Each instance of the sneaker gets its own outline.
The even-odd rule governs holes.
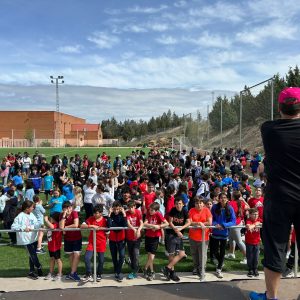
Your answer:
[[[266,293],[261,293],[253,292],[253,291],[249,293],[249,299],[252,300],[267,300]]]
[[[45,254],[46,252],[42,247],[41,249],[38,249],[36,250],[36,254]]]
[[[65,278],[67,280],[71,280],[70,273],[66,275]]]
[[[33,272],[29,272],[31,273],[28,273],[27,277],[31,279],[36,280],[38,279],[38,275],[37,275]]]
[[[43,272],[41,267],[39,268],[37,268],[37,274],[40,278],[41,277],[43,276]]]
[[[58,274],[54,277],[53,277],[52,281],[61,281],[62,279],[62,275]]]
[[[117,282],[122,282],[123,280],[123,276],[120,274],[115,274],[115,278]]]
[[[257,269],[256,268],[253,272],[255,277],[259,277],[259,273]]]
[[[53,278],[53,274],[52,273],[48,273],[44,278],[44,280],[52,280]]]
[[[93,278],[91,274],[87,274],[83,276],[82,279],[83,282],[93,282]]]
[[[70,273],[69,276],[70,279],[75,281],[78,282],[80,281],[80,277],[78,276],[77,272],[73,272],[75,273]]]
[[[143,275],[146,279],[148,275],[148,270],[144,269],[143,271]]]
[[[130,279],[136,279],[137,278],[137,274],[133,272],[131,273],[129,273],[127,277],[127,279],[128,279],[132,280]]]
[[[155,278],[155,272],[150,272],[147,277],[147,280],[150,281],[154,280]]]
[[[192,272],[193,275],[199,275],[199,270],[196,268],[194,268]]]
[[[170,277],[171,270],[167,267],[166,266],[162,268],[161,271],[167,280],[168,282],[171,278]]]
[[[249,270],[247,274],[248,277],[252,278],[254,276],[254,272],[251,270]]]
[[[215,273],[217,278],[222,279],[223,277],[222,270],[220,269],[216,269],[216,273]]]
[[[233,253],[229,253],[224,256],[226,259],[235,259],[235,254]]]
[[[286,268],[283,273],[282,275],[284,278],[288,278],[293,276],[293,270],[289,268]]]
[[[180,279],[177,274],[176,274],[174,270],[173,269],[170,273],[170,279],[176,282],[179,282],[180,280]]]
[[[102,279],[102,275],[98,274],[97,273],[96,280],[98,282],[100,282]]]
[[[240,264],[242,264],[246,265],[247,263],[247,259],[245,257],[241,262],[240,260]]]

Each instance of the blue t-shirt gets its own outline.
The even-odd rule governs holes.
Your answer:
[[[14,183],[15,187],[16,186],[19,184],[23,184],[23,180],[22,176],[16,175],[12,178],[12,179]]]
[[[67,198],[63,195],[62,195],[57,198],[53,197],[51,198],[48,204],[50,204],[48,205],[54,204],[50,209],[50,215],[56,212],[57,212],[61,213],[62,211],[62,206],[65,201],[67,201]]]
[[[25,199],[27,199],[33,202],[33,198],[35,194],[34,191],[34,190],[32,187],[31,189],[27,189],[25,193]]]
[[[53,189],[53,183],[54,179],[52,175],[46,175],[44,178],[44,190],[48,191]]]
[[[63,186],[62,190],[63,194],[67,199],[68,200],[72,200],[74,198],[73,189],[72,185],[71,184],[67,184]]]
[[[233,183],[233,179],[230,177],[227,177],[223,178],[222,182],[223,180],[223,184],[230,185],[234,184]]]

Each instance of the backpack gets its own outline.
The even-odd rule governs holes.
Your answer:
[[[210,192],[209,190],[206,190],[206,184],[205,183],[201,183],[199,187],[199,189],[201,185],[204,185],[204,192],[199,196],[201,196],[205,199],[207,199],[208,196]]]
[[[6,164],[1,164],[1,169],[2,171],[6,170],[6,166],[7,168]]]

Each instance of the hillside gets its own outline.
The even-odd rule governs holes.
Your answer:
[[[148,147],[158,145],[161,147],[165,147],[172,148],[172,138],[176,137],[183,136],[183,127],[181,126],[174,128],[155,134],[149,135],[134,139],[130,142],[128,142],[124,145],[133,147],[138,146],[148,145]],[[210,132],[210,138],[208,142],[206,139],[207,126],[203,125],[199,130],[199,139],[195,139],[202,142],[189,142],[193,139],[187,137],[183,148],[190,150],[191,148],[211,151],[215,147],[219,147],[221,142],[221,137],[220,133]],[[262,143],[260,133],[260,126],[262,122],[261,120],[256,120],[256,123],[251,126],[243,128],[242,133],[242,148],[246,148],[252,152],[256,150],[261,151],[263,150]],[[231,129],[223,132],[223,146],[228,148],[233,147],[239,147],[239,126],[237,125]],[[179,149],[179,142],[175,140],[176,149]]]

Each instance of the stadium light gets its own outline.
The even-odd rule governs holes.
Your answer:
[[[59,147],[60,145],[60,112],[59,95],[59,91],[58,87],[60,84],[64,84],[64,80],[62,80],[64,77],[60,75],[60,76],[55,77],[50,75],[51,83],[56,85],[56,109],[57,119],[55,131],[56,139],[56,147]]]

